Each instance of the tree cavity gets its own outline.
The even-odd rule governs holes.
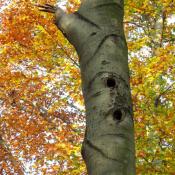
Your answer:
[[[116,121],[121,121],[122,117],[122,111],[118,109],[114,111],[113,115],[113,119]]]
[[[111,88],[115,88],[116,86],[116,82],[114,78],[111,77],[107,79],[106,83],[107,87]]]

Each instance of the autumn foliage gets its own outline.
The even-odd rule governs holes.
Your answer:
[[[38,174],[57,175],[85,175],[86,173],[84,164],[81,157],[81,144],[84,132],[85,124],[85,114],[81,89],[81,83],[78,59],[74,49],[55,26],[53,22],[53,15],[39,11],[35,4],[56,4],[55,0],[41,0],[37,1],[21,0],[10,1],[4,0],[0,2],[0,174],[17,174],[21,175],[25,174],[40,175]],[[133,1],[129,0],[125,0],[125,18],[124,22],[129,52],[129,58],[131,83],[134,111],[137,166],[137,174],[144,175],[154,175],[158,174],[167,175],[175,175],[175,169],[175,82],[175,3],[171,0],[139,0]],[[76,10],[79,6],[80,2],[75,0],[57,2],[63,6],[70,13]]]

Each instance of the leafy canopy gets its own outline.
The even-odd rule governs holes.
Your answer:
[[[81,175],[86,174],[85,169],[80,153],[80,147],[84,132],[85,125],[83,101],[81,90],[81,82],[79,69],[78,58],[73,47],[68,42],[54,25],[52,15],[40,11],[33,5],[46,3],[55,4],[55,0],[16,0],[12,1],[2,0],[0,4],[0,97],[0,170],[1,174],[40,174]],[[175,148],[175,87],[174,83],[175,71],[175,7],[172,0],[139,0],[133,1],[129,0],[125,0],[125,18],[124,23],[126,36],[128,44],[132,94],[134,107],[137,166],[137,174],[152,174],[173,175],[175,171],[175,156],[174,152]],[[68,12],[72,12],[78,9],[80,2],[77,0],[62,1],[57,2],[63,6]]]

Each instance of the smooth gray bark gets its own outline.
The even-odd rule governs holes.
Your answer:
[[[56,24],[68,39],[74,46],[79,56],[82,82],[82,87],[86,110],[86,132],[82,148],[82,155],[85,161],[89,175],[135,175],[135,159],[134,136],[134,130],[132,106],[129,81],[128,57],[127,46],[125,39],[123,27],[124,0],[84,0],[78,11],[73,14],[66,14],[59,8],[56,9]],[[52,12],[48,5],[44,11]]]

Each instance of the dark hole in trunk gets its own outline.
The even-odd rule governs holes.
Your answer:
[[[119,110],[115,110],[117,111],[114,111],[113,115],[113,119],[119,121],[122,119],[122,112]]]
[[[107,87],[112,88],[114,88],[116,86],[116,82],[114,78],[108,78],[107,81]]]

